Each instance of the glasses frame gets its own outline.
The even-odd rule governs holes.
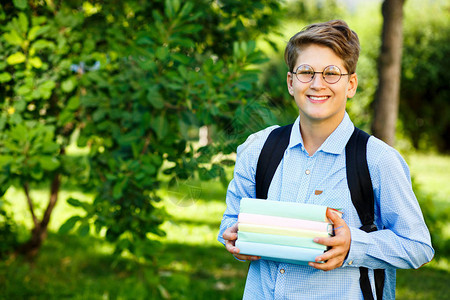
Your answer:
[[[340,69],[338,66],[334,65],[329,65],[324,68],[322,72],[318,72],[314,71],[313,67],[307,64],[303,64],[298,66],[295,72],[292,72],[292,74],[295,74],[296,79],[303,83],[308,83],[312,81],[314,79],[315,75],[319,73],[322,74],[322,77],[325,82],[329,84],[334,84],[338,82],[344,75],[350,75],[354,73],[348,73],[342,74]],[[328,80],[325,78],[324,71],[330,67],[336,67],[339,71],[341,73],[339,77],[340,78],[333,82],[326,81]],[[303,66],[307,66],[310,67],[313,72],[313,73],[309,81],[302,81],[298,76],[298,69]]]

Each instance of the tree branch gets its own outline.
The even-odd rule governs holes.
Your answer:
[[[31,213],[33,221],[35,228],[36,228],[40,225],[37,223],[39,223],[37,218],[34,212],[34,207],[33,202],[31,198],[29,190],[29,186],[28,182],[25,182],[23,186],[24,191],[27,199],[29,209]]]
[[[49,202],[41,222],[41,227],[45,229],[46,229],[50,220],[51,215],[54,208],[58,199],[58,195],[60,184],[60,176],[58,172],[57,174],[55,174],[54,178],[51,184],[50,191],[50,197]]]
[[[56,173],[52,181],[50,189],[50,197],[48,205],[45,211],[40,225],[43,230],[46,231],[53,210],[55,206],[58,199],[58,195],[61,183],[60,177],[60,173]],[[65,155],[65,148],[61,146],[60,155],[61,156]]]
[[[145,154],[147,152],[149,144],[150,144],[150,138],[148,135],[145,139],[145,142],[143,148],[141,152],[141,154]]]

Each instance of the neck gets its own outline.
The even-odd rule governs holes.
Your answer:
[[[339,125],[343,119],[344,115],[343,116],[335,121],[337,122],[330,122],[330,120],[320,120],[311,122],[309,119],[300,117],[300,130],[305,148],[311,157],[323,143],[332,133]]]

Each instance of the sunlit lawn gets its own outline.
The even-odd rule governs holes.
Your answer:
[[[166,248],[156,256],[159,269],[155,275],[151,267],[134,263],[124,258],[117,262],[113,262],[111,255],[112,248],[98,237],[88,237],[82,238],[72,235],[63,236],[51,233],[35,263],[31,264],[24,262],[19,259],[0,262],[0,299],[161,299],[165,298],[178,299],[241,299],[248,264],[235,261],[216,240],[219,225],[225,206],[224,199],[225,189],[217,182],[201,182],[192,186],[184,185],[180,190],[172,191],[162,190],[161,194],[166,198],[164,204],[167,210],[173,217],[162,225],[167,234],[161,241]],[[439,263],[433,262],[418,270],[399,270],[397,284],[397,299],[446,299],[448,290],[447,284],[450,279],[449,264],[445,260]],[[436,203],[444,206],[450,204],[450,185],[448,185],[450,162],[450,157],[415,154],[407,158],[414,176],[427,192],[434,192]],[[14,210],[18,219],[22,220],[29,219],[25,201],[21,192],[10,190],[6,197],[14,202]],[[58,205],[51,227],[52,233],[73,213],[80,213],[61,201]],[[69,195],[90,198],[75,191],[64,191],[62,199]],[[33,194],[37,197],[46,196],[43,191]],[[184,199],[181,195],[190,195]]]
[[[424,191],[432,195],[433,195],[433,202],[439,206],[450,206],[450,156],[442,156],[420,153],[416,153],[406,156],[411,171],[416,181]]]

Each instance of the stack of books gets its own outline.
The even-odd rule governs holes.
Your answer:
[[[238,238],[236,242],[236,247],[239,248],[241,254],[260,256],[264,259],[299,264],[306,264],[310,261],[315,261],[315,258],[327,250],[326,246],[313,242],[314,237],[328,237],[333,235],[333,225],[326,216],[327,209],[331,209],[342,217],[341,211],[324,206],[311,204],[287,202],[264,200],[259,199],[243,198],[240,205],[240,212],[238,218]]]

